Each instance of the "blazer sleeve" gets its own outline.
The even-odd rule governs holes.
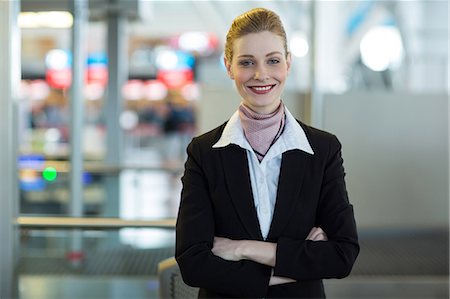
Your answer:
[[[185,166],[185,171],[181,181],[183,185],[176,227],[176,251],[175,256],[185,283],[191,286],[204,288],[221,294],[239,297],[264,297],[267,291],[271,272],[270,267],[246,260],[238,261],[228,261],[214,255],[211,250],[215,233],[215,221],[212,204],[208,189],[207,178],[202,163],[200,145],[195,137],[187,149],[188,156]]]
[[[321,185],[315,225],[321,227],[327,235],[328,241],[295,240],[290,238],[280,237],[277,242],[276,263],[274,270],[274,275],[292,278],[298,280],[306,280],[328,278],[342,278],[348,276],[359,253],[359,247],[353,207],[349,202],[344,177],[343,160],[341,156],[341,145],[336,136],[331,136],[323,174],[323,179]]]

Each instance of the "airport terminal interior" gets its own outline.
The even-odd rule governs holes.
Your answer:
[[[0,0],[0,21],[0,67],[0,136],[7,141],[0,150],[0,165],[5,179],[0,184],[1,226],[0,261],[0,299],[111,299],[196,298],[196,290],[183,284],[174,262],[175,230],[187,146],[192,138],[225,122],[239,106],[240,98],[223,65],[224,38],[233,19],[251,8],[264,7],[277,12],[285,25],[292,59],[292,66],[282,99],[295,117],[310,125],[333,133],[341,140],[349,199],[354,206],[361,251],[349,278],[324,280],[327,297],[331,299],[358,298],[449,298],[449,58],[449,2],[444,0],[380,1],[373,0],[351,1],[287,0],[265,1],[41,0]]]

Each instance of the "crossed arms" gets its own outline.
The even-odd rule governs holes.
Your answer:
[[[232,240],[227,238],[215,237],[212,250],[213,254],[229,261],[237,261],[245,259],[249,260],[272,267],[274,267],[276,263],[276,256],[277,244],[275,243],[251,240]],[[327,237],[324,231],[319,227],[313,227],[306,240],[315,241],[328,241]],[[296,280],[286,277],[274,276],[273,271],[268,285],[273,285],[292,282]]]

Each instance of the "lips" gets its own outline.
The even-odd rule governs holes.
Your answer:
[[[271,91],[275,85],[274,83],[274,85],[256,86],[248,86],[248,88],[252,90],[254,93],[259,94],[265,94]]]

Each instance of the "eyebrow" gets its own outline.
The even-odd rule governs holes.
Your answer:
[[[266,53],[266,57],[271,56],[276,54],[283,55],[281,52],[277,51],[272,51],[274,52],[271,52],[267,54]],[[254,55],[246,54],[242,54],[244,55],[239,55],[238,58],[246,58],[246,57],[250,58],[254,57]]]

